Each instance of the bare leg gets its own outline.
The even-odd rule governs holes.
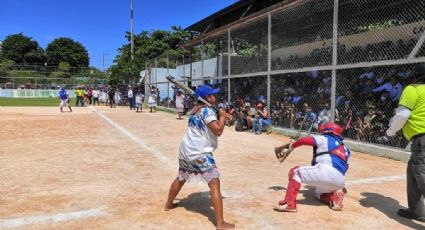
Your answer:
[[[179,180],[177,177],[172,183],[170,189],[167,201],[164,208],[164,211],[169,211],[169,210],[174,208],[173,202],[175,198],[181,189],[185,182],[186,181],[179,181]]]
[[[236,225],[225,222],[223,215],[223,206],[222,197],[220,189],[220,182],[218,178],[213,178],[208,184],[209,188],[210,186],[211,203],[214,209],[217,225],[217,229],[232,229],[236,227],[234,226]]]
[[[251,129],[252,127],[252,119],[251,121],[252,118],[251,117],[247,117],[247,123],[248,129]]]

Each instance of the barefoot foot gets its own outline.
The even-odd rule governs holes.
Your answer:
[[[224,223],[217,224],[217,228],[215,229],[220,230],[233,229],[235,228],[235,224],[228,223],[226,222],[222,222]]]
[[[164,210],[163,208],[164,211],[168,211],[175,208],[177,205],[178,204],[173,204],[171,205],[165,205]]]

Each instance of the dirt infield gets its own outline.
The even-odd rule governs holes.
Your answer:
[[[186,184],[178,196],[178,207],[168,212],[162,211],[170,184],[175,177],[178,169],[177,152],[180,141],[186,129],[187,120],[176,120],[175,115],[163,112],[138,114],[125,108],[91,107],[77,108],[71,113],[59,113],[59,108],[11,107],[0,107],[0,175],[3,179],[0,183],[0,228],[47,229],[214,229],[214,215],[209,203],[209,190],[206,184]],[[281,213],[273,211],[272,206],[284,195],[288,171],[292,166],[309,164],[311,157],[311,148],[305,147],[296,150],[284,164],[279,164],[272,152],[273,147],[287,141],[287,137],[275,135],[256,135],[246,132],[239,133],[227,127],[219,141],[219,148],[214,154],[221,173],[221,185],[224,198],[225,218],[239,229],[425,229],[425,224],[397,217],[396,210],[407,205],[406,194],[405,163],[353,152],[347,177],[349,191],[345,200],[345,206],[342,212],[334,212],[326,206],[315,200],[313,188],[303,187],[299,196],[298,213]]]

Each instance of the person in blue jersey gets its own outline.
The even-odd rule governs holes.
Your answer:
[[[168,211],[176,206],[173,203],[175,198],[185,183],[186,182],[198,182],[202,181],[207,183],[210,189],[211,203],[214,209],[217,229],[233,229],[236,225],[225,222],[223,215],[223,203],[220,188],[220,174],[214,160],[212,152],[218,147],[218,137],[222,135],[227,117],[225,111],[220,109],[217,115],[215,110],[202,102],[198,101],[190,113],[190,117],[188,121],[188,128],[181,142],[179,150],[179,169],[177,177],[172,183],[169,192],[167,201],[163,210]],[[218,93],[220,89],[213,89],[207,85],[202,85],[196,89],[196,94],[204,99],[214,106],[216,103],[216,99],[214,95]]]
[[[60,111],[63,112],[63,107],[68,107],[70,112],[72,112],[72,109],[70,105],[70,99],[69,94],[66,90],[65,87],[61,87],[60,92],[59,90],[58,94],[60,101]]]
[[[344,194],[346,193],[345,184],[345,175],[348,169],[348,162],[350,155],[350,150],[344,144],[341,134],[343,130],[338,124],[332,122],[319,126],[320,135],[311,136],[298,139],[296,142],[283,145],[275,148],[286,148],[290,151],[302,145],[308,145],[313,147],[313,158],[310,166],[297,166],[290,169],[289,174],[289,183],[286,190],[286,194],[284,199],[278,202],[277,206],[275,206],[275,211],[290,212],[297,212],[296,202],[297,196],[302,183],[308,185],[315,186],[315,193],[317,198],[329,205],[330,208],[336,211],[342,210],[343,204],[342,205]]]

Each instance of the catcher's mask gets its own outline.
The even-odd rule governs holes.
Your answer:
[[[333,134],[339,136],[341,136],[343,131],[342,127],[335,123],[331,122],[324,124],[319,126],[319,132],[323,134]]]

